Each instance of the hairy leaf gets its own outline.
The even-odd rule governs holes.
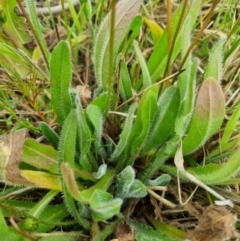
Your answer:
[[[162,175],[153,180],[148,180],[146,183],[147,186],[164,186],[168,185],[171,179],[171,176],[168,174],[162,174]]]
[[[107,84],[109,77],[113,73],[109,73],[109,64],[114,65],[114,63],[109,63],[110,37],[110,24],[111,13],[109,13],[104,20],[98,32],[96,39],[94,50],[94,61],[95,71],[98,83],[98,86],[102,87],[105,91],[107,88],[108,84]],[[116,58],[121,44],[125,37],[134,18],[137,14],[139,10],[141,2],[140,0],[136,0],[130,1],[126,0],[122,0],[117,3],[116,8],[116,16],[114,30],[114,51],[113,55],[115,60]]]
[[[58,150],[58,159],[60,166],[62,162],[67,162],[70,166],[70,167],[74,168],[74,157],[76,144],[77,118],[77,114],[75,109],[73,109],[69,114],[64,123],[61,133]]]
[[[188,134],[187,135],[183,142],[183,152],[185,155],[191,153],[196,150],[204,144],[218,129],[221,125],[224,118],[225,110],[225,102],[224,95],[222,91],[221,87],[215,79],[209,76],[203,83],[199,91],[194,111],[193,118],[190,125]]]
[[[85,190],[81,191],[81,197],[85,200],[83,201],[88,203],[90,201],[91,197],[95,190],[99,190],[106,191],[107,189],[111,184],[115,175],[116,174],[112,171],[107,171],[105,175],[95,184],[89,188]]]
[[[122,203],[122,199],[118,198],[113,199],[112,195],[104,191],[100,190],[95,190],[91,198],[90,202],[90,206],[93,211],[93,212],[92,216],[95,221],[103,221],[108,219],[119,213]]]
[[[146,196],[147,196],[147,192],[146,187],[142,182],[138,180],[134,180],[131,186],[129,191],[125,197],[128,198],[142,198]]]
[[[210,54],[209,61],[206,72],[205,73],[205,78],[212,77],[219,81],[222,79],[222,72],[223,54],[223,46],[225,42],[225,40],[220,40],[218,43],[214,44],[214,46],[212,50],[212,53]]]
[[[81,153],[80,154],[79,160],[81,164],[81,160],[84,159],[87,161],[86,155],[88,152],[90,148],[91,144],[91,140],[92,136],[91,137],[91,132],[87,124],[86,118],[85,117],[83,108],[80,102],[80,100],[78,96],[77,95],[75,101],[76,105],[77,121],[77,137],[78,139],[77,144],[79,145],[79,149],[77,150]],[[84,170],[86,170],[85,168]]]
[[[100,108],[99,108],[95,105],[88,105],[86,109],[86,113],[94,128],[94,136],[97,149],[101,148],[102,129],[103,127],[103,115]]]
[[[120,76],[121,74],[120,81],[120,88],[121,96],[124,101],[132,97],[132,81],[129,75],[129,73],[126,62],[124,61],[122,61],[121,65],[121,69]]]
[[[195,97],[195,77],[197,70],[197,63],[192,61],[192,57],[190,53],[183,67],[185,71],[179,75],[177,83],[180,91],[180,95],[181,99],[179,111],[177,119],[175,124],[175,128],[176,132],[180,135],[184,135],[188,127],[192,115]],[[183,38],[184,46],[183,44],[182,56],[182,60],[184,59],[185,55],[187,52],[190,45],[191,33],[191,23],[190,18],[187,18],[186,23],[183,27],[183,31],[184,33]]]
[[[72,107],[72,102],[71,97],[69,92],[71,77],[72,77],[71,64],[70,54],[69,49],[66,42],[60,41],[53,51],[51,56],[50,63],[50,68],[51,96],[51,100],[52,106],[57,115],[57,120],[59,124],[63,124],[64,121],[67,117]]]
[[[40,23],[40,22],[36,13],[36,11],[34,1],[30,0],[27,0],[26,3],[28,4],[26,4],[31,21],[34,28],[35,33],[38,39],[38,44],[42,45],[41,46],[41,50],[44,52],[42,54],[44,55],[46,59],[45,59],[47,62],[47,66],[49,63],[49,53],[46,42],[45,41],[41,30]]]
[[[126,222],[135,230],[136,234],[136,236],[135,237],[137,241],[144,241],[148,240],[155,241],[177,241],[176,239],[172,238],[166,234],[164,233],[162,233],[151,228],[151,227],[144,224],[138,223],[137,221],[130,219]]]
[[[180,98],[179,89],[174,86],[172,86],[167,89],[161,96],[159,100],[159,105],[158,110],[155,114],[151,123],[151,127],[150,130],[149,135],[144,144],[143,151],[143,153],[146,153],[152,149],[157,147],[167,140],[167,139],[172,133],[173,135],[175,122],[179,109]]]
[[[117,159],[124,150],[128,142],[129,137],[132,130],[132,128],[134,117],[134,113],[136,109],[137,105],[136,104],[132,104],[130,108],[125,123],[122,133],[120,135],[120,139],[114,151],[111,156],[109,161],[116,161]]]
[[[106,173],[107,169],[107,165],[106,164],[102,164],[101,166],[100,164],[98,171],[93,173],[93,176],[97,179],[99,179],[103,177]]]
[[[135,176],[135,172],[133,168],[131,166],[127,166],[119,175],[117,181],[116,188],[117,186],[116,193],[116,197],[124,198],[128,193],[129,192],[132,185],[134,181]]]
[[[240,150],[238,150],[223,164],[218,164],[212,163],[204,166],[200,166],[193,168],[188,169],[189,171],[190,172],[194,174],[198,179],[205,183],[209,185],[219,185],[224,182],[228,180],[231,180],[234,176],[239,171],[240,167],[240,159],[239,161]]]

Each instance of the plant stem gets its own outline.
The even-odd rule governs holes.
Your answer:
[[[114,34],[115,16],[115,12],[116,0],[112,0],[111,7],[111,16],[110,33],[109,51],[109,69],[108,86],[107,102],[107,106],[106,110],[105,115],[107,115],[110,108],[110,103],[112,91],[112,74],[113,70],[114,52]]]

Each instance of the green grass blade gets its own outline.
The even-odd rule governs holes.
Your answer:
[[[234,131],[235,127],[236,128],[238,121],[240,117],[240,104],[239,104],[228,121],[225,127],[221,141],[221,147],[224,148],[227,144],[231,136]]]
[[[152,82],[151,79],[148,69],[146,62],[142,53],[137,42],[138,41],[134,41],[134,48],[139,62],[142,70],[143,80],[143,87],[146,88],[150,86]]]
[[[72,107],[72,102],[71,97],[69,92],[71,77],[72,77],[71,64],[70,54],[69,49],[66,42],[60,41],[53,51],[51,56],[50,63],[50,68],[51,96],[51,100],[52,106],[57,115],[57,120],[59,124],[63,124],[64,121],[68,115]]]
[[[41,122],[40,124],[40,128],[43,134],[48,141],[52,144],[55,149],[57,149],[59,141],[59,137],[57,133],[46,123],[45,122]]]

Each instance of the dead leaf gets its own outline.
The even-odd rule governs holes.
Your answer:
[[[88,85],[80,86],[79,84],[76,88],[79,94],[81,102],[84,106],[87,106],[90,102],[92,97],[92,93]]]
[[[59,25],[57,26],[57,30],[53,29],[55,30],[50,29],[45,35],[44,33],[44,38],[47,44],[49,51],[52,51],[53,49],[57,44],[60,40],[64,40],[67,36],[67,33],[64,27]],[[32,39],[31,41],[23,45],[27,48],[31,50],[33,50],[37,47],[37,43],[36,43],[35,39]]]
[[[211,205],[205,210],[199,220],[199,222],[196,228],[190,234],[188,238],[192,241],[225,241],[227,240],[236,238],[236,232],[234,226],[235,220],[236,222],[236,217],[228,212],[228,211],[225,207],[221,206],[222,207],[218,206]]]
[[[60,40],[64,40],[67,36],[67,34],[66,30],[63,26],[57,25],[57,32],[54,28],[54,30],[49,30],[44,36],[46,42],[48,47],[49,51],[52,51],[54,47],[55,47]]]
[[[32,183],[23,178],[18,167],[21,161],[22,155],[23,146],[25,137],[26,137],[27,131],[28,130],[24,129],[20,131],[14,131],[0,137],[0,181],[6,183],[6,184],[21,185],[31,185],[32,187]]]
[[[132,241],[136,240],[134,238],[135,235],[133,230],[129,225],[125,224],[121,224],[120,227],[119,225],[116,231],[117,240],[120,241]]]

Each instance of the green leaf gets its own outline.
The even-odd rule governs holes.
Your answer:
[[[29,214],[34,217],[39,218],[44,209],[47,208],[48,205],[59,192],[57,191],[51,190],[30,210]]]
[[[175,129],[178,134],[182,136],[184,135],[188,127],[192,114],[194,105],[195,95],[195,77],[197,70],[197,61],[192,62],[192,57],[190,53],[182,68],[186,70],[178,76],[177,86],[178,85],[180,92],[181,99],[180,104],[180,106],[178,116],[175,125]],[[190,18],[187,18],[186,23],[183,27],[183,34],[184,32],[183,39],[184,44],[181,56],[182,55],[181,59],[183,60],[190,46],[191,42],[190,43],[191,35],[191,30],[192,30],[190,25],[191,23]]]
[[[17,6],[17,1],[15,0],[2,0],[1,3],[3,13],[5,16],[5,20],[2,26],[2,32],[7,35],[17,48],[24,50],[27,54],[27,52],[26,48],[23,45],[31,41],[31,38],[28,32],[27,26],[26,26],[24,18],[21,17],[16,14],[15,10]]]
[[[163,34],[155,47],[153,52],[148,62],[148,67],[151,77],[153,83],[157,81],[159,78],[163,76],[166,67],[168,55],[168,31],[166,27]],[[170,64],[171,65],[174,60],[178,55],[180,51],[185,44],[183,41],[183,35],[185,34],[183,30],[183,27],[186,23],[186,17],[190,18],[191,23],[190,26],[191,30],[194,25],[199,13],[201,5],[201,1],[192,1],[188,3],[188,5],[186,11],[184,15],[184,20],[178,31],[178,33],[176,41],[174,46]],[[182,8],[182,6],[184,2],[181,3],[181,4],[175,12],[172,19],[172,25],[171,23],[172,32],[172,36],[174,36],[176,30],[180,19]]]
[[[120,81],[120,88],[121,96],[124,102],[125,101],[132,97],[132,81],[129,75],[129,74],[126,62],[124,61],[123,60],[121,64]]]
[[[137,114],[128,142],[124,151],[123,157],[119,160],[123,159],[127,159],[127,164],[125,165],[132,165],[134,161],[138,156],[143,144],[147,137],[148,137],[153,117],[157,109],[157,101],[158,87],[154,86],[153,86],[146,91],[145,91],[142,97],[140,102],[139,107]]]
[[[53,51],[51,57],[50,62],[50,66],[51,98],[52,107],[58,116],[57,120],[59,124],[63,124],[64,121],[67,117],[72,107],[72,102],[71,97],[69,92],[71,77],[72,77],[71,64],[70,54],[69,49],[66,42],[60,41]]]
[[[108,236],[113,233],[114,233],[115,229],[120,226],[123,220],[123,218],[119,218],[114,221],[109,222],[109,223],[104,230],[99,231],[93,238],[93,241],[105,241]]]
[[[106,173],[96,184],[89,188],[85,190],[81,191],[81,197],[83,198],[84,202],[88,203],[90,200],[95,190],[99,190],[106,191],[109,186],[110,186],[112,182],[114,177],[115,177],[115,173],[112,171],[107,171]]]
[[[122,203],[122,199],[118,198],[113,199],[112,195],[104,191],[100,190],[95,190],[91,198],[90,202],[90,206],[93,211],[92,216],[95,222],[96,221],[104,221],[108,219],[113,217],[113,216],[118,214],[120,210]]]
[[[78,140],[77,142],[79,149],[77,150],[81,153],[80,154],[79,160],[80,164],[82,159],[88,160],[86,158],[86,155],[89,151],[91,144],[92,139],[91,132],[89,128],[85,117],[83,108],[82,108],[80,100],[78,96],[76,96],[75,102],[76,106],[77,120],[77,136]]]
[[[134,180],[129,191],[125,197],[128,198],[142,198],[146,196],[147,196],[147,192],[146,187],[142,182],[138,180]]]
[[[107,101],[107,92],[103,92],[105,93],[101,93],[98,97],[97,95],[91,103],[91,105],[95,105],[99,108],[100,108],[102,113],[104,113],[105,109],[106,111]]]
[[[126,56],[131,48],[133,42],[137,37],[141,28],[143,21],[142,16],[135,16],[128,30],[128,33],[122,43],[122,45],[119,50],[120,53],[125,55]]]
[[[146,153],[164,143],[174,132],[174,127],[176,118],[178,114],[179,109],[180,97],[179,90],[176,86],[171,86],[165,91],[164,92],[160,97],[158,105],[159,105],[158,109],[155,114],[151,123],[151,126],[148,138],[146,140],[143,145],[143,149],[142,153]]]
[[[154,41],[154,45],[155,47],[158,42],[163,33],[163,29],[155,22],[145,17],[144,18],[144,22],[146,23],[150,30],[152,35],[153,43]]]
[[[41,122],[40,124],[40,128],[43,134],[48,141],[52,144],[55,149],[57,149],[59,140],[59,136],[58,135],[49,125],[44,122]]]
[[[154,157],[154,158],[146,167],[140,174],[138,177],[143,183],[147,183],[150,178],[152,178],[152,177],[157,170],[161,169],[162,166],[165,166],[164,163],[168,158],[172,157],[173,153],[175,153],[179,144],[181,140],[180,136],[179,135],[175,135],[169,139],[158,151]]]
[[[0,61],[1,67],[5,69],[9,73],[16,76],[20,79],[26,76],[32,71],[32,67],[27,59],[20,54],[16,49],[5,43],[0,40],[0,49],[1,47],[0,56]]]
[[[225,42],[225,40],[220,40],[218,43],[214,44],[214,46],[211,53],[209,58],[209,62],[204,76],[205,78],[212,77],[219,81],[222,79],[222,74],[223,52],[223,46]]]
[[[116,147],[109,160],[110,161],[116,161],[120,155],[124,150],[128,142],[129,137],[131,132],[134,119],[134,113],[136,109],[137,105],[138,104],[132,104],[130,108],[127,116],[123,130],[121,134],[120,135],[120,139]]]
[[[158,88],[152,86],[149,90],[144,93],[141,99],[139,106],[139,108],[135,122],[132,130],[131,137],[129,145],[131,146],[131,153],[135,152],[136,148],[138,150],[135,154],[135,156],[139,156],[138,155],[145,142],[150,134],[150,130],[152,125],[153,119],[155,115],[158,110],[157,97]]]
[[[240,103],[235,110],[234,109],[233,113],[227,123],[225,127],[221,141],[221,148],[224,148],[227,144],[230,138],[234,131],[234,130],[237,126],[238,121],[240,117]]]
[[[172,238],[166,234],[164,233],[159,232],[153,229],[149,226],[137,222],[134,220],[130,219],[126,222],[135,230],[136,234],[136,236],[135,237],[137,241],[144,241],[148,240],[155,241],[177,241],[177,240]]]
[[[51,147],[52,146],[42,144],[38,142],[33,139],[26,139],[24,143],[22,161],[28,164],[33,166],[38,169],[46,170],[54,174],[58,174],[57,152],[56,150]]]
[[[164,186],[168,185],[171,179],[171,176],[168,174],[162,174],[162,175],[153,180],[148,180],[146,183],[147,186]]]
[[[134,41],[134,48],[139,62],[141,67],[143,78],[143,85],[144,89],[150,86],[152,82],[151,79],[148,68],[146,64],[146,62],[142,53],[137,42],[138,41]]]
[[[92,104],[88,105],[86,109],[86,113],[94,128],[94,133],[95,141],[97,149],[101,148],[102,147],[101,140],[102,136],[103,120],[103,115],[100,108],[99,108],[95,105],[90,105]]]
[[[39,239],[39,241],[77,241],[80,239],[77,237],[70,237],[68,233],[67,232],[64,236],[64,232],[61,231],[61,234],[56,234],[55,238],[53,235]]]
[[[97,34],[94,49],[94,62],[95,70],[98,86],[104,88],[102,89],[107,90],[109,75],[112,75],[112,73],[109,73],[109,65],[115,66],[113,63],[109,63],[110,37],[110,29],[109,24],[111,16],[111,13],[109,13],[104,20],[101,25]],[[134,18],[137,14],[139,10],[141,2],[140,0],[136,0],[130,1],[126,0],[122,0],[117,3],[116,8],[116,14],[114,30],[114,50],[113,54],[114,58],[114,62],[118,54],[119,49],[121,44],[129,30],[129,28]]]
[[[47,45],[45,41],[42,33],[39,19],[36,13],[36,11],[34,1],[30,0],[28,0],[26,1],[26,5],[29,15],[29,16],[31,20],[35,33],[38,40],[38,44],[42,45],[41,46],[41,50],[44,52],[42,53],[45,57],[45,60],[48,62],[46,63],[48,66],[49,62],[49,53]]]
[[[68,164],[69,163],[62,163],[60,167],[62,177],[64,184],[65,187],[66,185],[67,192],[71,194],[75,199],[81,202],[85,202],[84,201],[81,197],[81,195],[76,181],[75,178],[73,171]]]
[[[128,193],[129,192],[132,185],[134,181],[135,177],[135,173],[134,169],[130,166],[127,166],[119,175],[117,180],[116,189],[116,197],[125,198]]]
[[[204,81],[199,91],[196,103],[192,120],[189,129],[189,131],[186,137],[183,141],[183,151],[184,155],[191,153],[196,150],[204,144],[218,129],[221,125],[224,118],[225,112],[225,102],[224,95],[222,91],[221,87],[218,83],[214,78],[210,77]]]
[[[74,168],[74,159],[76,143],[77,123],[77,114],[75,109],[73,109],[69,114],[66,119],[63,126],[61,133],[58,150],[58,160],[61,166],[62,161],[63,162],[67,162],[70,166],[70,167]]]
[[[165,233],[171,237],[176,239],[173,240],[179,239],[181,240],[186,239],[188,234],[177,228],[169,224],[163,223],[165,222],[158,221],[152,218],[148,215],[146,215],[150,223],[159,231]]]
[[[100,164],[98,171],[93,173],[93,176],[97,179],[101,179],[106,173],[107,169],[107,165],[106,164],[102,164],[101,166]]]
[[[1,229],[0,230],[0,234],[2,241],[22,241],[22,236],[18,233],[14,231],[11,231],[8,227],[3,215],[2,210],[1,208],[0,211],[0,225]]]
[[[72,215],[78,222],[79,224],[87,230],[90,228],[90,223],[79,215],[76,205],[71,193],[75,193],[72,189],[76,190],[74,183],[75,183],[71,174],[66,167],[69,165],[70,168],[74,169],[75,150],[76,144],[77,121],[77,116],[76,109],[73,109],[69,114],[66,119],[63,126],[61,133],[59,144],[58,153],[58,158],[59,166],[61,170],[61,177],[62,187],[64,198],[65,203],[69,211]],[[70,189],[70,185],[72,185],[71,187]],[[66,163],[63,165],[61,164]],[[68,180],[68,182],[65,181]]]
[[[240,162],[239,158],[240,154],[240,150],[238,150],[223,164],[218,164],[212,163],[204,166],[200,166],[193,168],[189,168],[188,171],[193,174],[200,180],[205,183],[209,185],[219,185],[224,182],[232,179],[234,176],[239,171],[240,167]]]

